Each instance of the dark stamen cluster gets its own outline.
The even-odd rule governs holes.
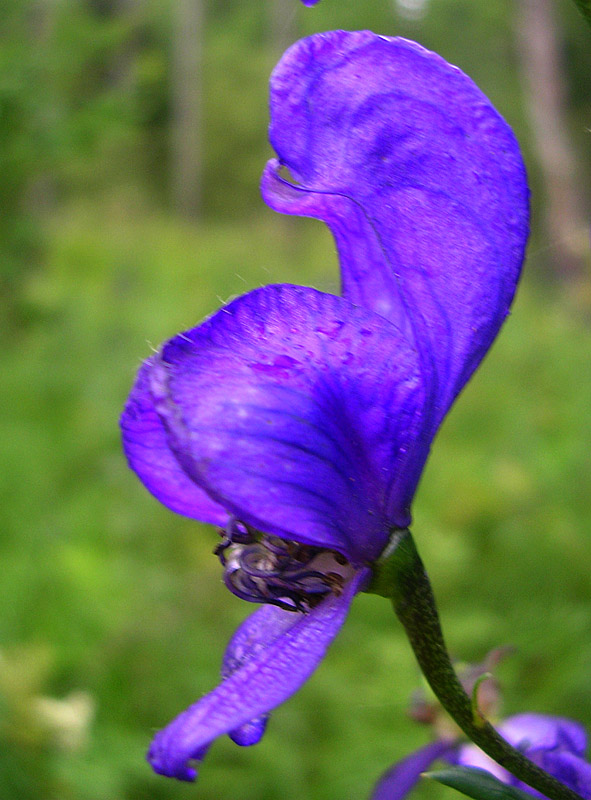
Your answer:
[[[345,582],[353,573],[353,568],[341,554],[320,548],[304,545],[260,532],[247,525],[232,518],[226,530],[222,531],[223,539],[215,550],[224,568],[224,583],[237,596],[248,601],[273,604],[287,610],[305,612],[316,606],[328,593],[341,594]]]

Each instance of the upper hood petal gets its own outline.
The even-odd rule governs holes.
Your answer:
[[[460,70],[411,41],[377,36],[370,32],[333,31],[314,35],[295,44],[282,58],[272,75],[270,138],[280,160],[269,162],[261,184],[265,201],[277,211],[322,218],[333,231],[339,252],[344,296],[393,320],[414,338],[433,397],[430,427],[433,434],[448,407],[487,351],[508,311],[517,283],[528,232],[528,191],[523,163],[513,133],[481,91]],[[297,184],[291,184],[278,172],[282,164],[288,167]]]

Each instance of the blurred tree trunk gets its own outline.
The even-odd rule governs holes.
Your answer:
[[[269,0],[269,24],[271,48],[274,63],[288,46],[292,44],[296,38],[295,31],[296,7],[293,0]]]
[[[297,38],[296,9],[299,0],[268,0],[267,4],[269,44],[268,53],[270,57],[269,69],[272,70],[284,52]],[[294,216],[281,214],[274,220],[274,224],[280,232],[281,240],[290,253],[297,249],[299,240],[297,230],[297,224]]]
[[[177,0],[173,5],[174,21],[171,87],[172,117],[171,146],[171,184],[173,205],[179,214],[193,219],[199,214],[201,202],[202,163],[201,138],[202,110],[202,84],[201,80],[202,64],[203,0]]]
[[[588,223],[585,218],[583,199],[578,182],[580,173],[569,137],[566,110],[564,72],[561,57],[561,32],[554,11],[554,0],[517,0],[517,22],[525,96],[536,150],[543,177],[545,193],[545,221],[555,273],[559,280],[572,283],[573,289],[580,287],[585,276],[588,245]]]
[[[56,187],[55,176],[52,171],[53,153],[45,132],[54,130],[59,124],[62,111],[60,99],[56,93],[54,72],[50,69],[36,71],[35,78],[43,88],[39,95],[42,101],[36,104],[34,117],[32,121],[36,136],[46,145],[41,151],[41,161],[33,171],[24,189],[23,205],[28,213],[35,219],[43,216],[52,210],[56,202]],[[52,63],[51,55],[52,39],[55,31],[58,8],[58,0],[37,0],[30,5],[27,18],[29,36],[31,44],[31,52],[36,52],[40,63]]]
[[[112,0],[110,12],[112,16],[123,19],[127,30],[126,38],[123,44],[114,55],[108,76],[111,84],[122,88],[128,92],[130,97],[134,96],[136,85],[135,64],[139,49],[139,36],[144,0]]]

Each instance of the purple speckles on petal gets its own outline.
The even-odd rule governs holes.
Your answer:
[[[270,363],[253,362],[250,366],[253,370],[264,373],[273,374],[277,375],[283,371],[299,368],[303,366],[301,361],[284,354],[274,357]]]

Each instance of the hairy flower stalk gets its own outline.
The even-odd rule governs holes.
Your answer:
[[[473,704],[456,675],[447,651],[430,582],[409,529],[403,529],[393,533],[390,543],[375,566],[373,578],[366,591],[390,598],[399,619],[403,625],[422,671],[440,702],[467,736],[495,761],[515,776],[551,800],[584,800],[578,794],[541,769],[503,739],[479,711],[476,715]]]

